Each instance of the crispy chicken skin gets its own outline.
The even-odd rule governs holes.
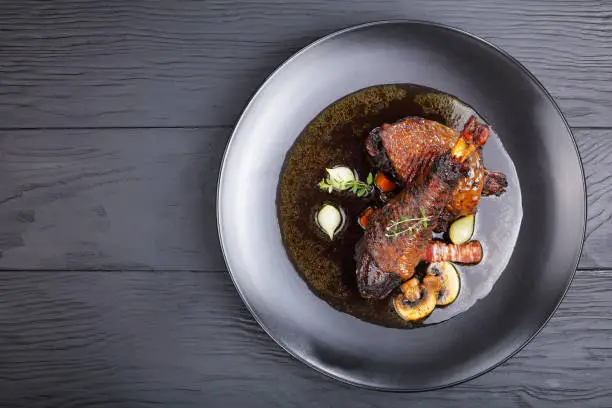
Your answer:
[[[428,257],[433,229],[449,212],[449,206],[457,197],[461,197],[460,203],[466,202],[464,191],[457,192],[457,187],[462,183],[480,182],[475,203],[479,200],[483,184],[483,176],[479,179],[472,174],[479,169],[484,170],[477,148],[485,143],[490,133],[488,126],[479,124],[472,116],[461,134],[435,122],[422,119],[409,119],[394,125],[382,127],[379,141],[372,141],[367,145],[368,151],[376,159],[381,149],[372,142],[383,144],[397,177],[407,181],[405,188],[382,207],[374,211],[367,224],[363,240],[356,248],[357,270],[357,282],[361,295],[366,298],[383,298],[400,283],[412,277],[417,264]],[[416,142],[413,150],[404,148],[401,143],[408,143]],[[476,205],[469,202],[469,213],[475,210]],[[434,144],[434,148],[427,148],[428,143]],[[455,140],[449,145],[447,140]]]
[[[366,143],[366,149],[376,166],[382,170],[388,172],[408,186],[422,183],[431,169],[432,164],[436,157],[449,152],[460,137],[460,132],[434,121],[421,118],[409,118],[392,124],[384,124],[370,133]],[[494,172],[487,172],[484,167],[482,155],[479,149],[475,149],[467,157],[464,163],[465,175],[459,179],[454,188],[451,199],[447,203],[444,220],[447,224],[449,219],[474,213],[478,204],[481,195],[501,195],[507,185],[505,174]],[[473,132],[477,126],[481,126],[474,118],[467,122],[464,132]]]

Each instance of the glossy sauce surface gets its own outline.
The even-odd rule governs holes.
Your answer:
[[[413,325],[400,319],[392,308],[391,297],[377,301],[365,300],[358,294],[355,277],[355,246],[364,233],[358,222],[358,217],[369,205],[381,206],[377,195],[359,198],[349,192],[329,193],[318,188],[317,184],[325,175],[325,168],[342,165],[355,169],[362,180],[373,170],[364,147],[369,130],[384,123],[392,123],[409,116],[418,116],[437,121],[460,131],[468,117],[476,113],[468,106],[454,97],[429,88],[405,84],[401,85],[383,85],[364,89],[335,102],[318,115],[303,131],[286,157],[278,189],[277,206],[282,238],[289,257],[300,275],[319,297],[338,310],[369,322],[390,327],[412,327]],[[506,192],[501,198],[483,197],[479,204],[474,239],[480,240],[486,256],[478,266],[457,266],[461,277],[461,290],[456,302],[446,307],[437,309],[420,325],[441,322],[466,310],[478,300],[486,295],[505,268],[514,247],[522,218],[521,196],[515,168],[494,129],[493,123],[492,133],[483,151],[485,165],[489,170],[505,172],[509,185]],[[314,223],[317,210],[326,203],[342,208],[346,220],[332,242]]]

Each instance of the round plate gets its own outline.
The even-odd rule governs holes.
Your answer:
[[[432,23],[395,21],[372,23],[340,31],[310,45],[283,64],[256,93],[237,124],[225,154],[220,176],[218,195],[218,226],[226,262],[239,293],[261,326],[279,344],[298,359],[328,375],[352,384],[379,389],[412,391],[439,388],[470,379],[502,363],[526,344],[547,323],[569,286],[581,252],[586,221],[584,175],[573,136],[558,107],[539,82],[517,61],[493,45],[464,32]],[[328,105],[352,92],[377,84],[410,83],[427,86],[456,96],[469,104],[495,128],[517,169],[522,196],[523,220],[511,260],[490,293],[467,311],[442,323],[415,329],[391,329],[367,323],[336,310],[315,295],[297,273],[283,248],[275,204],[278,182],[285,155],[306,125]]]

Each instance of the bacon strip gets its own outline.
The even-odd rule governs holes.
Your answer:
[[[447,261],[468,264],[475,264],[481,261],[483,257],[483,252],[482,247],[479,241],[472,241],[459,245],[449,244],[439,241],[432,241],[426,248],[422,257],[421,260],[427,262],[438,262]]]

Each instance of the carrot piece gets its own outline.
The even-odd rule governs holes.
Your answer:
[[[366,228],[370,218],[374,212],[374,209],[371,207],[367,207],[362,213],[359,217],[358,221],[360,226],[365,229]]]
[[[378,172],[375,179],[375,183],[381,191],[385,192],[389,192],[394,190],[396,188],[396,184],[391,180],[383,173],[382,172]]]

